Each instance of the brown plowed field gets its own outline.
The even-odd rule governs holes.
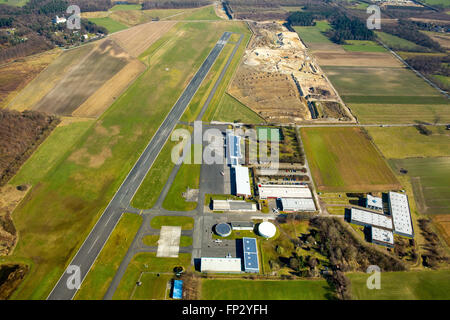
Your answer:
[[[143,52],[154,42],[167,32],[172,27],[176,24],[176,22],[170,21],[161,21],[157,22],[152,22],[144,24],[128,29],[115,33],[109,37],[116,42],[126,51],[132,56],[137,57]]]
[[[321,66],[344,66],[367,67],[402,67],[401,63],[396,59],[389,53],[381,52],[345,52],[341,53],[337,52],[314,52],[314,56],[316,57],[318,61]]]

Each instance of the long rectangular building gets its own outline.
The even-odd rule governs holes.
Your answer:
[[[281,198],[312,198],[312,194],[311,191],[307,185],[259,185],[258,187],[260,199],[265,199],[272,198],[276,199]]]
[[[252,212],[256,212],[257,208],[256,203],[244,201],[245,200],[213,200],[213,210],[216,211],[233,211]]]
[[[228,164],[232,165],[233,166],[238,165],[239,161],[242,157],[241,148],[241,137],[236,135],[234,135],[232,130],[227,130],[226,135],[226,145]]]
[[[241,273],[242,271],[241,258],[214,258],[202,257],[201,260],[200,272],[225,273]]]
[[[252,195],[251,190],[249,172],[249,168],[238,165],[235,165],[237,166],[234,166],[235,180],[235,185],[236,189],[235,192],[237,196],[240,196],[249,197]]]
[[[248,238],[244,237],[243,239],[243,243],[244,265],[244,271],[250,273],[259,273],[259,262],[257,248],[257,243],[255,238]]]
[[[308,211],[316,211],[316,207],[313,199],[311,198],[282,198],[281,201],[282,211],[287,212]]]
[[[392,220],[389,216],[355,208],[351,208],[351,223],[353,223],[364,226],[372,226],[379,227],[391,230],[393,229],[393,225]]]
[[[388,196],[389,202],[390,213],[393,219],[394,231],[397,234],[404,236],[414,238],[414,232],[412,223],[410,210],[407,195],[405,194],[394,192],[389,192]]]

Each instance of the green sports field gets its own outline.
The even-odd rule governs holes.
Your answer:
[[[411,179],[414,195],[416,202],[418,211],[424,214],[450,214],[450,191],[448,181],[450,181],[450,157],[441,157],[437,158],[414,158],[390,160],[391,165],[398,173],[401,168],[408,170],[407,174]]]
[[[347,275],[351,282],[352,298],[356,300],[450,300],[450,270],[443,270],[441,271],[400,272],[385,272],[381,273],[381,290],[368,290],[366,282],[369,275],[360,273]]]
[[[401,188],[400,184],[385,161],[362,130],[359,128],[301,128],[301,134],[307,157],[313,176],[315,184],[319,191],[330,192],[352,192],[381,191]]]
[[[292,280],[288,281],[278,280],[225,280],[203,279],[201,285],[201,299],[208,300],[321,300],[332,299],[333,295],[333,291],[329,286],[325,280]]]

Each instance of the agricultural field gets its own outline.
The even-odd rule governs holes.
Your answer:
[[[442,270],[440,271],[399,272],[383,272],[381,275],[381,290],[370,290],[367,288],[366,281],[369,275],[358,273],[346,275],[351,279],[352,298],[356,300],[446,300],[450,299],[450,270]]]
[[[338,91],[343,96],[427,96],[439,96],[438,92],[417,76],[412,72],[403,68],[384,68],[356,67],[324,66],[323,68],[327,75]]]
[[[443,7],[448,8],[450,7],[450,5],[447,0],[424,0],[425,3],[433,6],[434,5]]]
[[[333,291],[329,286],[325,280],[292,280],[288,281],[278,280],[236,280],[202,279],[201,288],[201,299],[212,300],[321,300],[332,299],[333,295]]]
[[[13,6],[23,6],[30,0],[0,0],[0,4],[5,4]]]
[[[412,42],[396,36],[387,33],[381,32],[375,32],[378,38],[390,48],[400,51],[422,51],[426,52],[429,50]]]
[[[222,20],[216,15],[214,6],[208,6],[206,7],[205,7],[193,10],[190,10],[184,13],[170,17],[169,16],[167,20],[183,20],[187,21],[192,20]]]
[[[448,181],[450,181],[450,157],[440,157],[436,158],[413,158],[388,160],[397,173],[402,169],[408,170],[406,174],[411,180],[418,211],[423,214],[450,214],[450,191],[448,187]]]
[[[219,34],[228,29],[229,23],[188,23],[176,25],[176,40],[169,46],[159,49],[150,67],[114,103],[86,132],[75,145],[29,193],[14,212],[14,223],[21,236],[12,256],[0,258],[0,262],[20,261],[30,266],[31,270],[12,298],[19,299],[45,299],[64,269],[66,262],[70,260],[77,248],[86,237],[107,204],[136,161],[142,151],[182,92],[189,79],[199,67],[216,42]]]
[[[237,122],[251,124],[258,124],[265,123],[265,120],[252,110],[227,93],[222,97],[222,98],[219,104],[213,117],[213,121],[230,122]]]
[[[180,253],[178,258],[160,258],[156,257],[156,253],[138,253],[132,260],[128,266],[126,271],[113,297],[114,300],[127,300],[131,298],[140,276],[146,274],[146,273],[153,274],[157,273],[164,277],[173,277],[173,269],[178,266],[182,266],[186,269],[190,269],[191,256],[190,254]],[[167,281],[159,281],[155,282],[153,277],[149,276],[144,276],[141,280],[143,283],[143,287],[136,291],[140,299],[153,299],[160,298],[165,291]],[[153,283],[145,284],[143,280],[147,279]],[[155,285],[154,288],[151,284]]]
[[[0,109],[7,106],[12,99],[36,77],[61,54],[62,50],[56,49],[42,53],[24,58],[25,59],[19,59],[11,63],[0,65]]]
[[[319,191],[332,192],[354,192],[394,190],[402,188],[392,171],[366,135],[360,128],[302,128],[301,133],[307,157],[313,176],[315,184]]]
[[[373,41],[355,40],[347,40],[345,45],[343,45],[343,47],[346,51],[359,52],[384,52],[388,51],[385,48]]]
[[[126,253],[142,223],[142,218],[140,215],[125,213],[120,220],[95,262],[91,269],[84,280],[80,289],[76,294],[75,299],[80,300],[102,300]]]
[[[414,127],[394,127],[390,128],[370,127],[366,127],[366,129],[376,145],[385,157],[391,159],[397,159],[419,157],[441,157],[450,156],[450,131],[443,126],[438,127],[427,127],[433,132],[429,136],[422,134]]]

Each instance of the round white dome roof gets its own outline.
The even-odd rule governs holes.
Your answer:
[[[264,237],[268,238],[272,238],[276,233],[276,229],[275,225],[269,222],[262,222],[258,227],[259,234]]]

